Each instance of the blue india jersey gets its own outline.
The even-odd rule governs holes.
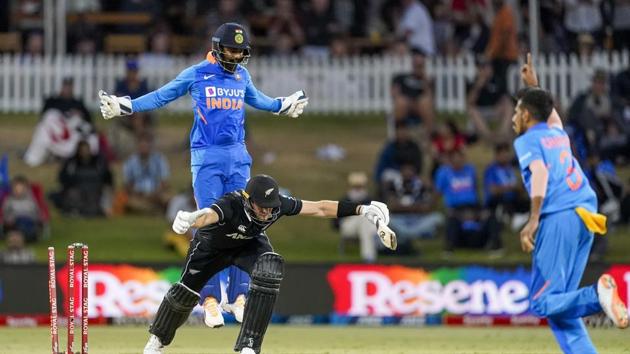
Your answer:
[[[546,195],[543,201],[541,213],[542,215],[575,208],[581,206],[592,212],[597,212],[597,201],[596,196],[579,164],[572,154],[569,138],[565,131],[558,127],[551,127],[546,123],[539,123],[528,130],[514,141],[514,146],[519,162],[523,181],[527,190],[531,194],[531,172],[528,167],[534,160],[542,160],[549,172]]]
[[[134,112],[148,111],[161,107],[178,98],[188,93],[192,98],[192,108],[194,116],[194,121],[190,135],[191,150],[201,149],[216,146],[224,146],[244,143],[245,137],[244,121],[245,117],[244,103],[261,110],[276,112],[280,110],[281,104],[280,99],[272,99],[256,89],[247,70],[239,65],[234,73],[225,72],[209,52],[205,60],[182,71],[176,78],[160,88],[143,96],[132,100],[132,108]],[[192,154],[192,160],[196,158],[199,154]],[[190,161],[194,165],[203,161]]]

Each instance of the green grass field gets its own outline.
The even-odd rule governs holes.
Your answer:
[[[448,354],[493,354],[560,353],[559,349],[548,328],[463,328],[429,327],[422,328],[392,327],[377,328],[365,327],[344,327],[324,326],[304,327],[279,325],[270,327],[266,337],[263,354],[295,354],[299,353],[340,354],[371,353],[408,354]],[[198,327],[183,327],[166,353],[172,354],[231,353],[238,327],[230,326],[214,330]],[[91,354],[127,354],[140,353],[148,337],[147,329],[143,327],[110,327],[92,326],[89,332],[89,346]],[[48,327],[0,329],[1,353],[12,354],[44,353],[51,351]],[[590,329],[591,337],[600,354],[613,354],[630,353],[630,343],[627,332],[615,329]],[[65,350],[65,341],[61,347]]]

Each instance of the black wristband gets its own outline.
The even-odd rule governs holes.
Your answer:
[[[338,202],[337,218],[338,217],[345,217],[350,216],[357,215],[357,207],[361,204],[342,200]]]

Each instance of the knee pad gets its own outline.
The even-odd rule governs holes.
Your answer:
[[[169,290],[161,303],[154,321],[150,327],[149,332],[157,336],[164,345],[170,344],[174,337],[176,330],[186,321],[192,310],[196,305],[199,299],[199,295],[180,283],[175,283]]]
[[[254,265],[251,275],[251,282],[250,289],[266,293],[277,294],[279,291],[280,285],[283,278],[284,266],[284,260],[279,254],[271,252],[261,254]]]

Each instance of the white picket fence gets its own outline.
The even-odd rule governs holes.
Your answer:
[[[339,59],[293,57],[279,58],[254,57],[248,67],[257,87],[270,96],[282,96],[304,88],[310,97],[308,111],[315,113],[378,113],[389,112],[391,108],[390,91],[391,78],[396,74],[410,71],[412,58],[387,56],[355,56]],[[88,108],[97,109],[97,93],[99,89],[113,90],[116,79],[125,76],[125,58],[121,56],[102,55],[92,56],[62,56],[26,57],[19,55],[4,54],[0,58],[0,112],[37,112],[41,109],[43,98],[58,91],[63,77],[72,76],[75,80],[75,94],[84,98]],[[614,73],[629,66],[629,52],[598,53],[587,60],[581,60],[574,55],[550,55],[539,57],[536,63],[542,86],[552,91],[559,102],[566,106],[577,93],[589,86],[593,69],[600,67]],[[466,83],[474,78],[476,70],[473,55],[463,55],[455,58],[437,57],[427,61],[427,71],[435,80],[435,106],[438,111],[461,112],[465,110]],[[140,59],[141,75],[147,79],[151,88],[156,88],[172,79],[183,69],[203,59],[196,57],[157,57],[145,56]],[[170,111],[188,111],[191,105],[189,97],[185,96],[167,106]],[[518,66],[514,66],[510,72],[509,86],[514,92],[519,86]]]

